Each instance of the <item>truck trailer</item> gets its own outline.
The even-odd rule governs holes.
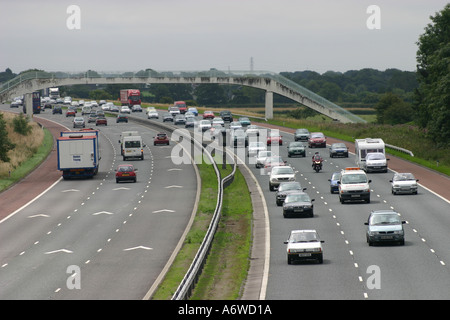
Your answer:
[[[122,89],[124,90],[120,90],[120,99],[122,106],[127,106],[131,107],[134,105],[141,105],[141,97],[140,90],[138,89]]]
[[[99,152],[98,135],[90,133],[86,133],[82,132],[72,132],[72,134],[65,135],[65,134],[57,139],[57,156],[58,170],[62,171],[62,175],[64,179],[75,178],[91,178],[98,173],[100,157]]]

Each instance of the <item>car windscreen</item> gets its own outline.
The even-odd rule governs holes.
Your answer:
[[[125,141],[125,148],[140,148],[141,146],[141,145],[140,141],[136,140],[132,140],[134,141]]]
[[[310,200],[309,196],[306,194],[291,194],[287,196],[284,202],[286,203],[297,202],[309,202]]]
[[[384,160],[385,158],[384,154],[379,153],[373,154],[367,154],[366,159],[367,160]]]
[[[373,215],[370,220],[370,225],[385,225],[400,224],[401,222],[399,216],[396,214],[375,214],[377,215]]]
[[[347,175],[344,175],[341,180],[341,183],[344,184],[348,184],[363,183],[367,183],[367,176],[364,174],[351,174]]]
[[[316,242],[320,240],[315,232],[301,232],[299,233],[292,233],[290,238],[289,241],[289,242],[293,243],[302,242]]]
[[[300,187],[300,183],[296,182],[294,183],[284,183],[280,184],[278,191],[296,190],[300,190],[301,186]]]
[[[286,167],[274,168],[272,169],[272,173],[275,174],[292,174],[294,173],[292,168],[287,166]]]

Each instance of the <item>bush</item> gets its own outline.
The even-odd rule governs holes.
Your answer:
[[[32,129],[28,122],[28,119],[22,114],[24,113],[20,113],[19,116],[14,117],[13,122],[14,132],[15,132],[24,136],[26,136],[30,133]]]

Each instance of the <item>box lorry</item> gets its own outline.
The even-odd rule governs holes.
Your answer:
[[[120,90],[120,97],[121,105],[124,106],[132,107],[134,105],[141,105],[141,97],[140,90],[138,89],[122,89],[124,90]]]
[[[61,133],[61,136],[57,140],[57,156],[58,170],[62,171],[62,175],[64,179],[83,177],[91,178],[98,173],[100,158],[98,138],[98,132],[95,133],[96,129],[91,132],[87,131],[72,132],[69,135],[67,132]]]

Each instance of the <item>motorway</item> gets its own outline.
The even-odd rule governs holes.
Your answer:
[[[350,299],[354,300],[409,299],[450,299],[450,201],[421,186],[417,195],[391,195],[389,180],[394,172],[368,174],[371,181],[371,203],[340,203],[337,194],[330,193],[328,180],[333,172],[355,165],[354,155],[350,154],[349,158],[328,158],[328,149],[307,149],[306,158],[288,158],[286,146],[294,137],[286,130],[283,134],[284,145],[276,151],[297,171],[297,178],[314,201],[314,218],[283,218],[281,208],[275,205],[275,192],[269,191],[268,177],[246,160],[248,166],[261,187],[269,215],[270,241],[270,260],[264,297],[268,300],[281,300]],[[110,168],[91,181],[71,181],[60,183],[36,202],[42,204],[31,212],[24,209],[12,219],[0,224],[2,248],[0,254],[0,286],[9,290],[0,292],[0,298],[41,297],[58,299],[127,298],[140,298],[142,295],[124,295],[126,282],[137,281],[127,288],[143,287],[143,278],[149,279],[145,284],[151,283],[155,276],[142,274],[130,264],[130,259],[139,259],[145,263],[154,263],[154,253],[159,250],[153,233],[157,233],[158,242],[168,236],[159,228],[153,229],[154,222],[145,219],[170,219],[171,215],[148,214],[162,209],[161,204],[175,206],[194,198],[194,187],[189,197],[184,198],[188,185],[185,181],[195,181],[193,170],[182,170],[171,183],[166,178],[169,162],[162,160],[170,154],[170,149],[157,148],[158,154],[153,147],[147,149],[146,166],[139,173],[141,189],[121,190],[119,195],[126,197],[126,201],[108,205],[117,186],[107,176],[118,162],[113,155],[101,154]],[[369,247],[366,241],[364,224],[371,210],[377,209],[395,209],[405,221],[405,246],[381,245]],[[292,229],[316,229],[324,242],[324,264],[309,263],[287,264],[284,242]],[[139,199],[147,184],[153,188],[158,176],[159,188],[171,184],[183,184],[183,202],[173,202],[161,200]],[[69,265],[81,265],[82,287],[90,292],[78,295],[85,290],[68,290],[65,285],[68,275],[65,269]],[[325,159],[324,169],[316,174],[311,167],[311,155],[318,150]],[[112,130],[108,140],[106,134],[102,143],[112,149],[117,148],[116,138],[121,130],[107,127],[101,132]],[[130,271],[124,279],[112,275],[125,269]],[[49,288],[43,296],[33,292],[41,291],[43,286]],[[123,288],[117,296],[112,292],[116,287]],[[93,214],[104,210],[115,214]],[[159,268],[168,259],[159,259]],[[148,248],[125,251],[138,246]],[[39,278],[33,287],[28,282]],[[188,213],[181,224],[187,225]],[[131,115],[146,118],[145,113]],[[62,203],[65,192],[71,194]],[[45,218],[36,214],[47,214],[51,216]],[[189,174],[186,180],[178,175]],[[18,227],[25,236],[18,236]],[[48,210],[48,203],[52,203],[52,210]],[[56,243],[48,239],[56,236]],[[32,270],[24,274],[26,267]],[[105,221],[110,227],[104,229]],[[129,123],[127,129],[136,124]],[[149,171],[153,163],[154,171]],[[152,232],[144,232],[150,227]],[[128,218],[130,211],[134,216]]]
[[[142,299],[160,274],[178,243],[192,216],[197,195],[197,175],[193,164],[174,165],[170,158],[172,146],[153,146],[153,137],[157,131],[134,123],[115,123],[114,118],[109,118],[107,127],[99,127],[100,133],[101,163],[99,172],[93,179],[77,180],[64,180],[60,179],[34,201],[0,222],[0,299]],[[114,169],[122,162],[118,141],[121,131],[136,130],[140,132],[145,143],[144,160],[128,161],[138,168],[138,179],[136,183],[116,183]],[[62,124],[71,129],[71,119],[61,115],[53,115],[48,111],[38,116]],[[2,105],[2,110],[9,110],[9,106]],[[96,128],[93,123],[86,126]]]

